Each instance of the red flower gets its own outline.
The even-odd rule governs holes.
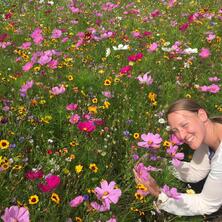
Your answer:
[[[179,27],[179,29],[180,31],[184,31],[189,27],[189,23],[185,23],[183,24]]]

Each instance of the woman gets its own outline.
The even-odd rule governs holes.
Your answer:
[[[146,181],[138,177],[138,176],[134,170],[136,183],[144,184],[148,189],[152,195],[158,198],[157,203],[158,208],[166,211],[175,215],[188,216],[210,214],[217,211],[222,205],[222,118],[218,117],[213,118],[209,118],[207,111],[194,101],[190,99],[181,99],[173,103],[169,108],[167,114],[167,120],[173,134],[180,140],[187,144],[190,148],[194,150],[194,154],[191,162],[181,162],[180,166],[175,168],[175,176],[179,179],[185,182],[192,183],[198,182],[207,177],[202,190],[200,194],[188,194],[182,193],[181,198],[177,200],[170,198],[163,192],[152,178]]]

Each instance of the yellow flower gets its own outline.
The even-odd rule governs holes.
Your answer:
[[[90,164],[89,169],[93,171],[95,173],[97,173],[98,169],[97,165],[95,163],[91,163],[93,164]]]
[[[70,82],[71,81],[74,79],[72,75],[68,75],[67,78]]]
[[[148,188],[146,187],[142,184],[137,184],[136,188],[140,190],[145,191],[145,192],[148,191]]]
[[[33,195],[29,197],[29,204],[33,205],[38,203],[39,201],[39,197],[37,195]]]
[[[68,174],[71,172],[66,168],[64,168],[63,171],[63,173],[67,175]]]
[[[101,69],[97,72],[100,74],[104,74],[105,71],[102,69]]]
[[[79,164],[80,165],[76,165],[75,168],[76,173],[78,174],[82,171],[83,167],[83,166]]]
[[[93,98],[92,101],[92,103],[97,103],[98,101],[98,99],[97,98]]]
[[[0,166],[0,168],[3,168],[1,169],[6,170],[10,167],[9,162],[4,162],[6,163],[2,163]]]
[[[111,81],[108,79],[107,78],[104,82],[105,87],[106,86],[110,86],[111,85]]]
[[[192,96],[190,94],[186,94],[185,97],[187,98],[191,98]]]
[[[97,112],[97,106],[89,106],[88,109],[89,112],[96,114]]]
[[[141,200],[145,197],[140,194],[141,193],[136,192],[135,195],[136,199]]]
[[[134,133],[133,135],[134,139],[138,139],[140,135],[139,133]]]
[[[57,204],[61,203],[60,202],[60,199],[58,195],[59,194],[53,193],[52,192],[51,199],[51,200]]]
[[[196,193],[195,192],[193,189],[188,189],[187,188],[186,193],[191,195]]]
[[[170,141],[165,140],[163,144],[164,147],[170,147],[171,143]]]
[[[83,220],[79,217],[75,217],[76,222],[83,222]]]
[[[8,148],[10,144],[7,140],[0,140],[0,149],[8,149]]]
[[[110,105],[111,104],[107,101],[105,101],[104,104],[105,108],[108,109]]]
[[[20,165],[14,165],[12,169],[15,170],[19,170],[23,167]]]
[[[34,71],[37,72],[40,70],[40,66],[38,66],[34,68]]]
[[[120,82],[120,78],[116,78],[118,77],[114,78],[114,82],[116,83]]]
[[[79,145],[79,143],[75,140],[74,140],[70,142],[70,146],[74,147]]]
[[[158,95],[153,92],[149,92],[148,97],[148,98],[151,102],[155,102],[157,97],[157,96]]]

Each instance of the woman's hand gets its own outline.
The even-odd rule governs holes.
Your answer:
[[[133,169],[134,174],[136,183],[138,184],[142,184],[147,188],[151,195],[154,195],[152,196],[158,197],[161,192],[159,187],[156,182],[153,178],[154,177],[149,176],[149,179],[146,181],[138,176],[137,171],[136,173],[135,169]]]

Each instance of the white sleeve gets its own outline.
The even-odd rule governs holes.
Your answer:
[[[205,178],[208,174],[210,170],[210,163],[208,155],[209,148],[205,145],[203,145],[197,149],[194,153],[191,161],[189,162],[182,161],[179,167],[173,167],[173,172],[174,176],[183,181],[186,182],[194,183],[199,181]]]
[[[161,193],[158,198],[158,201],[162,202],[159,207],[159,208],[176,215],[185,216],[189,216],[209,214],[215,212],[219,209],[222,204],[222,188],[221,190],[222,184],[222,146],[218,154],[212,158],[211,170],[204,185],[202,192],[199,194],[181,194],[181,199],[177,200],[172,198],[168,198],[164,193]]]

